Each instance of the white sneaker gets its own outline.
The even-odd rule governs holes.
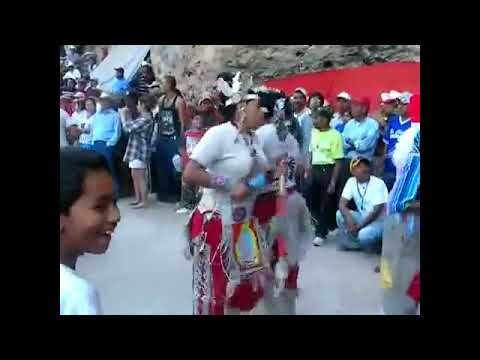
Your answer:
[[[190,210],[186,208],[181,208],[177,210],[176,213],[179,214],[184,214],[189,212]]]
[[[313,241],[313,245],[316,246],[323,246],[325,242],[325,239],[321,237],[318,237],[317,235]]]

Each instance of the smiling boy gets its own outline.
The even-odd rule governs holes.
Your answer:
[[[76,273],[75,268],[78,257],[86,253],[103,254],[108,248],[113,233],[120,219],[120,214],[116,204],[113,187],[113,181],[107,161],[104,157],[93,152],[77,148],[65,148],[60,151],[60,315],[96,315],[102,313],[99,297],[95,288]]]

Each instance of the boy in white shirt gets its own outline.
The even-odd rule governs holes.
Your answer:
[[[60,150],[60,315],[96,315],[102,313],[98,294],[94,287],[76,273],[75,268],[78,257],[85,253],[102,254],[107,250],[113,233],[120,219],[120,215],[116,203],[113,188],[113,181],[108,164],[103,156],[87,150],[71,147]]]
[[[365,158],[361,158],[351,161],[350,170],[354,176],[349,179],[345,185],[339,204],[339,209],[336,216],[338,226],[341,233],[340,242],[340,249],[345,250],[364,249],[362,250],[378,252],[381,248],[381,240],[383,229],[383,221],[388,195],[388,191],[385,184],[381,179],[371,175],[371,164],[369,160]],[[356,205],[358,211],[351,211],[347,206],[352,197]]]

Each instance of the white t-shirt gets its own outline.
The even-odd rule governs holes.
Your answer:
[[[286,154],[288,161],[288,172],[286,184],[287,188],[295,186],[295,174],[297,165],[302,162],[302,158],[297,140],[289,133],[283,143],[278,137],[276,128],[274,124],[266,124],[259,128],[256,132],[258,138],[267,159],[270,170],[271,169],[275,168],[277,159]],[[270,185],[265,191],[266,192],[271,191]]]
[[[102,310],[98,294],[95,288],[79,276],[75,271],[60,263],[60,315],[102,315]]]
[[[91,122],[92,116],[88,117],[88,114],[86,110],[85,110],[78,112],[74,112],[72,115],[72,119],[70,123],[71,125],[66,124],[68,125],[66,126],[76,125],[80,128],[83,129],[87,128],[88,130],[91,126]],[[78,142],[82,144],[90,144],[91,142],[91,133],[82,133],[79,138]]]
[[[191,158],[206,168],[207,172],[214,176],[226,176],[233,185],[237,184],[249,175],[254,175],[266,170],[267,166],[267,162],[265,156],[256,136],[243,135],[239,133],[237,128],[229,122],[210,128],[195,147],[190,157]],[[221,190],[211,189],[205,188],[199,206],[199,211],[212,210],[214,209],[219,211],[223,204],[230,201],[230,194]],[[253,207],[254,195],[253,198],[248,200],[245,206],[248,208]],[[253,150],[255,151],[255,157],[250,156]]]
[[[345,185],[342,195],[343,198],[350,200],[353,198],[359,212],[364,216],[370,213],[376,205],[387,203],[388,195],[388,190],[383,180],[374,176],[370,176],[370,180],[362,184],[358,183],[355,177],[350,178]],[[363,202],[361,201],[363,196]]]
[[[71,71],[67,71],[66,73],[63,77],[64,81],[66,79],[73,79],[77,81],[78,80],[81,78],[81,74],[79,70],[77,69],[75,69]]]
[[[67,112],[62,109],[60,109],[60,148],[68,146],[66,135],[67,122],[69,122],[70,118]]]

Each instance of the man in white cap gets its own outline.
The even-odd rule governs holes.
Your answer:
[[[411,127],[411,123],[410,119],[407,115],[407,108],[412,94],[408,92],[404,92],[398,96],[397,114],[392,114],[388,120],[384,132],[383,141],[386,146],[384,172],[383,179],[389,191],[391,190],[395,181],[396,169],[392,161],[392,156],[399,138],[403,133]]]
[[[385,92],[381,93],[381,102],[380,104],[383,117],[383,122],[384,127],[390,121],[397,116],[398,99],[401,94],[394,90],[389,91],[391,92]]]
[[[313,122],[311,116],[310,117],[311,112],[307,106],[308,96],[307,91],[303,88],[299,87],[294,90],[292,97],[292,101],[294,112],[294,116],[298,121],[302,130],[303,134],[303,140],[301,152],[304,159],[307,159],[308,150],[310,145],[311,133],[313,126]]]
[[[350,107],[351,97],[349,93],[342,91],[337,96],[337,102],[335,106],[336,108],[336,112],[330,123],[330,127],[342,133],[346,124],[351,118],[349,115],[350,113]]]
[[[305,89],[300,87],[295,89],[292,97],[292,101],[294,116],[298,121],[302,135],[301,147],[300,151],[303,164],[309,163],[309,151],[313,126],[313,120],[311,116],[311,110],[307,107],[308,99],[308,95]],[[300,193],[302,193],[305,198],[310,199],[310,189],[309,182],[303,177],[297,176],[297,185]]]
[[[223,122],[223,118],[215,107],[213,100],[213,95],[209,92],[205,92],[199,102],[199,105],[197,109],[198,112],[201,116],[203,120],[203,124],[205,128],[209,128],[213,126],[217,125]]]
[[[76,81],[80,79],[81,78],[81,74],[79,70],[75,68],[73,62],[68,62],[67,65],[67,71],[63,77],[63,80],[70,79],[72,79]]]

